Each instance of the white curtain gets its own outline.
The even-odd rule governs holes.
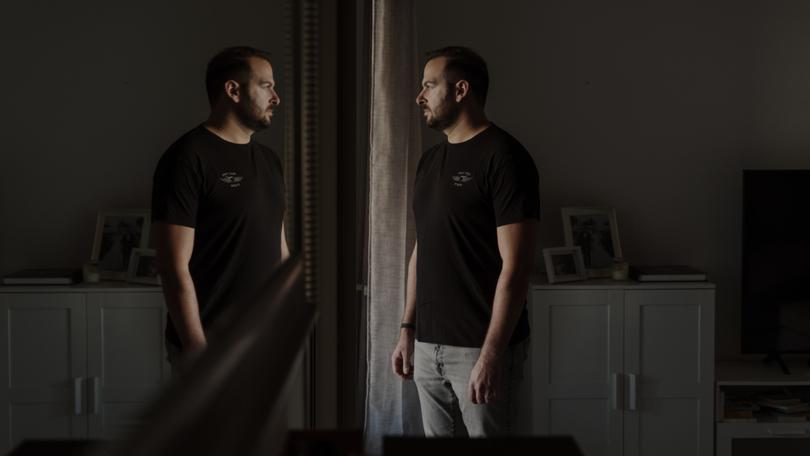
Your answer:
[[[411,205],[413,179],[421,147],[419,113],[414,101],[420,80],[415,34],[413,5],[411,1],[393,0],[372,0],[369,188],[368,225],[368,275],[369,297],[367,311],[367,371],[365,423],[366,450],[370,454],[382,454],[382,436],[422,433],[416,389],[412,381],[403,381],[392,372],[389,359],[399,335],[399,324],[404,305],[407,263],[413,246],[414,234]]]

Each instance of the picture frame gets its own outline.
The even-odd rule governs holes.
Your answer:
[[[136,248],[148,248],[150,221],[150,211],[145,209],[129,210],[102,211],[98,215],[91,257],[91,261],[97,262],[98,270],[101,280],[126,280],[132,250]]]
[[[615,209],[610,207],[562,207],[563,226],[566,246],[572,247],[577,246],[581,247],[584,263],[590,277],[610,277],[614,261],[622,258],[622,254]]]
[[[572,247],[566,246],[565,247],[543,248],[543,254],[547,277],[550,284],[562,282],[566,282],[584,280],[588,279],[588,273],[584,263],[581,248],[577,246]]]
[[[156,253],[155,249],[134,248],[131,253],[126,280],[127,282],[154,285],[161,285],[161,279],[159,275],[156,260]]]

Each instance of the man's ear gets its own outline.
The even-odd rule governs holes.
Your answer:
[[[240,87],[239,83],[233,80],[229,80],[225,82],[225,92],[226,96],[234,102],[237,103],[240,101]]]
[[[467,80],[459,80],[455,85],[455,102],[461,102],[465,97],[469,95],[470,90],[470,86]]]

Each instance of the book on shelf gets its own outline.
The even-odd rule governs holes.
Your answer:
[[[778,412],[785,414],[792,414],[801,412],[806,413],[810,412],[810,404],[801,402],[794,404],[778,404],[762,403],[761,401],[760,406]]]
[[[679,265],[648,265],[646,266],[635,266],[631,267],[630,274],[634,280],[642,282],[654,282],[658,281],[667,282],[694,281],[704,281],[708,279],[704,272],[689,266]]]
[[[757,421],[762,422],[771,422],[783,423],[806,422],[808,421],[808,412],[792,413],[782,413],[775,411],[770,411],[756,415]]]
[[[760,406],[755,402],[747,400],[728,399],[725,403],[724,410],[756,411],[760,411]]]
[[[758,396],[757,402],[761,404],[766,403],[777,405],[792,405],[802,403],[801,399],[795,396],[787,394],[773,394],[769,395]]]
[[[802,400],[797,397],[788,397],[783,399],[773,398],[763,398],[759,399],[758,404],[780,405],[790,405],[803,404]]]
[[[82,270],[73,268],[51,268],[49,269],[27,269],[8,274],[2,277],[0,281],[3,285],[69,285],[81,282],[82,278]]]
[[[753,411],[749,410],[743,410],[725,409],[724,412],[722,422],[756,422],[757,420],[753,413]]]

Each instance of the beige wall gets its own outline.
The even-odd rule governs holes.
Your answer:
[[[717,286],[717,357],[730,358],[739,355],[739,284],[741,229],[741,169],[746,168],[810,168],[810,37],[810,5],[799,2],[755,2],[724,0],[707,2],[659,1],[504,1],[462,0],[437,2],[417,0],[419,47],[424,51],[450,44],[468,45],[480,52],[489,63],[492,80],[487,111],[491,119],[512,133],[530,150],[540,171],[543,214],[540,235],[542,247],[563,245],[560,206],[603,205],[616,207],[624,256],[632,263],[686,263],[706,270]],[[425,146],[442,139],[433,132],[425,132]]]
[[[97,211],[108,208],[138,208],[150,206],[151,178],[157,159],[176,138],[207,118],[208,108],[204,84],[205,67],[210,56],[225,46],[245,44],[269,50],[276,57],[274,66],[283,104],[286,90],[283,84],[284,33],[282,1],[236,0],[227,4],[211,0],[158,2],[153,0],[138,2],[81,1],[17,2],[5,3],[0,14],[0,54],[3,63],[0,80],[3,90],[0,160],[0,274],[27,267],[80,266],[90,255]],[[283,155],[283,109],[270,130],[256,136]]]

